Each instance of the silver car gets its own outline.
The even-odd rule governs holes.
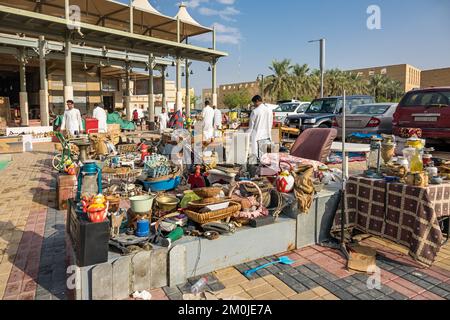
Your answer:
[[[349,110],[346,116],[346,137],[354,133],[371,134],[391,134],[393,127],[393,115],[395,112],[398,104],[388,103],[379,103],[375,104],[370,104],[355,106]],[[339,138],[342,138],[342,115],[337,115],[333,123],[333,127],[337,129]]]

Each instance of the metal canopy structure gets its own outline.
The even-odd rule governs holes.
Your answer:
[[[134,23],[135,27],[131,33],[126,17],[130,18],[130,7],[115,2],[102,0],[71,0],[70,5],[79,5],[81,10],[81,21],[78,25],[80,32],[72,32],[72,41],[83,43],[94,46],[105,46],[112,49],[131,51],[144,54],[152,53],[163,56],[180,56],[197,61],[212,62],[228,54],[212,49],[203,48],[181,43],[183,38],[190,37],[212,31],[201,26],[197,26],[175,19],[136,9],[131,9],[132,14],[140,13],[149,20],[142,20],[142,27],[153,30],[152,36],[146,35],[150,32],[135,33],[140,27]],[[34,1],[20,0],[12,2],[0,0],[0,29],[6,32],[17,33],[38,36],[43,35],[47,39],[64,41],[68,30],[67,21],[64,17],[64,0],[48,0]],[[89,7],[101,7],[102,15],[87,12]],[[100,17],[104,23],[99,23]]]
[[[166,16],[160,13],[149,4],[147,0],[134,0],[132,6],[115,1],[107,0],[70,0],[69,5],[79,7],[81,22],[91,24],[102,26],[123,31],[130,31],[130,20],[133,20],[133,33],[152,36],[162,39],[173,41],[177,41],[177,19]],[[56,17],[65,17],[65,0],[19,0],[9,1],[1,0],[0,4],[4,4],[8,6],[36,12]],[[191,37],[202,34],[212,32],[210,28],[205,27],[187,20],[181,20],[181,38]]]
[[[162,104],[166,106],[165,71],[168,66],[176,67],[176,107],[179,112],[183,108],[182,83],[182,66],[185,65],[187,73],[191,60],[205,62],[211,65],[213,90],[213,105],[217,104],[216,79],[216,66],[219,59],[229,54],[216,50],[216,36],[215,29],[206,28],[193,19],[188,12],[185,5],[181,4],[176,18],[163,15],[153,8],[147,0],[130,0],[128,5],[109,0],[0,0],[0,53],[15,58],[18,64],[20,89],[19,93],[21,121],[22,126],[28,126],[29,115],[26,69],[39,61],[39,99],[41,122],[44,126],[49,124],[49,92],[48,75],[61,70],[61,64],[56,61],[63,61],[63,98],[57,101],[73,100],[75,91],[79,92],[79,87],[74,86],[73,72],[90,74],[93,78],[97,77],[102,88],[102,76],[122,79],[125,83],[125,89],[117,90],[122,92],[122,105],[127,111],[127,118],[131,119],[131,95],[130,87],[131,77],[143,79],[148,79],[148,104],[150,124],[155,119],[154,70],[160,70],[163,84]],[[189,45],[189,38],[211,33],[211,48]],[[134,73],[132,68],[145,69],[145,73]],[[190,104],[186,106],[187,115],[190,116]],[[189,88],[189,77],[186,76],[186,87]],[[185,102],[190,100],[188,89]]]

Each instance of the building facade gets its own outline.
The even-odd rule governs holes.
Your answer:
[[[422,71],[421,82],[421,86],[424,87],[450,87],[450,67],[448,68],[443,68],[439,69],[427,70]]]
[[[399,81],[402,85],[405,92],[407,92],[413,89],[421,87],[421,70],[415,67],[408,64],[399,64],[401,65],[396,65],[373,67],[360,69],[348,70],[347,71],[357,74],[364,79],[370,79],[371,76],[378,74],[385,75],[391,79]]]
[[[217,88],[218,98],[218,104],[219,108],[224,109],[228,108],[224,103],[224,99],[226,95],[239,92],[239,91],[246,90],[251,97],[255,95],[261,94],[261,84],[258,80],[253,82],[247,82],[228,84],[221,85]],[[212,88],[202,89],[202,99],[203,101],[212,99]],[[250,100],[249,103],[250,105]]]
[[[212,76],[212,87],[216,87],[216,67],[220,58],[227,57],[226,53],[216,50],[215,30],[202,26],[190,16],[185,5],[180,3],[178,14],[173,18],[161,14],[151,6],[147,0],[134,0],[126,4],[108,0],[54,0],[50,3],[46,1],[14,1],[0,0],[0,97],[10,105],[5,107],[9,111],[20,114],[20,126],[29,126],[32,119],[39,119],[41,126],[49,126],[50,112],[61,113],[64,109],[66,100],[73,100],[84,114],[89,114],[96,102],[118,109],[126,109],[127,117],[131,120],[131,110],[135,104],[144,106],[152,119],[158,106],[172,104],[181,109],[194,91],[183,88],[183,73],[188,86],[189,65],[193,61],[203,62],[211,66]],[[194,36],[211,35],[212,49],[188,44]],[[175,70],[175,82],[166,81],[167,70],[172,66]],[[78,11],[78,15],[71,16],[71,10]],[[218,96],[213,91],[213,100]]]

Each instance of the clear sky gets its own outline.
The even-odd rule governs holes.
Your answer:
[[[392,64],[409,63],[421,69],[450,67],[450,0],[269,0],[191,0],[186,2],[193,17],[202,24],[208,26],[217,25],[218,33],[218,49],[229,53],[229,57],[220,60],[218,70],[218,84],[255,80],[258,74],[270,75],[269,66],[272,60],[288,58],[297,63],[306,63],[313,67],[318,67],[319,59],[319,47],[317,43],[309,44],[307,40],[327,38],[326,67],[348,69]],[[195,74],[191,79],[197,95],[201,95],[201,89],[211,87],[211,73],[207,72],[208,65],[204,63],[195,63],[193,67]],[[173,16],[177,13],[179,0],[150,0],[151,4],[165,15]],[[368,15],[367,10],[370,5],[377,5],[381,12],[381,30],[368,30],[367,23]],[[208,39],[200,37],[195,43],[209,47]],[[172,69],[170,73],[172,80],[176,71]]]

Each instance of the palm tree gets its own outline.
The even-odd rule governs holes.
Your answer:
[[[324,94],[330,96],[342,95],[343,91],[346,87],[347,81],[347,77],[346,73],[338,69],[333,69],[325,72],[324,87]]]
[[[292,78],[290,74],[292,67],[290,59],[285,59],[281,61],[274,60],[269,68],[274,74],[266,79],[268,80],[265,86],[264,91],[265,94],[269,94],[273,99],[274,97],[278,100],[289,98],[290,94],[290,89],[292,86]]]
[[[378,101],[382,96],[383,98],[383,93],[385,93],[388,85],[389,79],[386,75],[376,74],[370,78],[368,86],[371,93]]]
[[[295,65],[294,65],[292,69],[293,71],[292,75],[295,89],[295,98],[299,100],[299,96],[305,96],[310,94],[312,90],[312,79],[310,76],[310,70],[308,65],[306,64],[301,65],[297,64]]]

